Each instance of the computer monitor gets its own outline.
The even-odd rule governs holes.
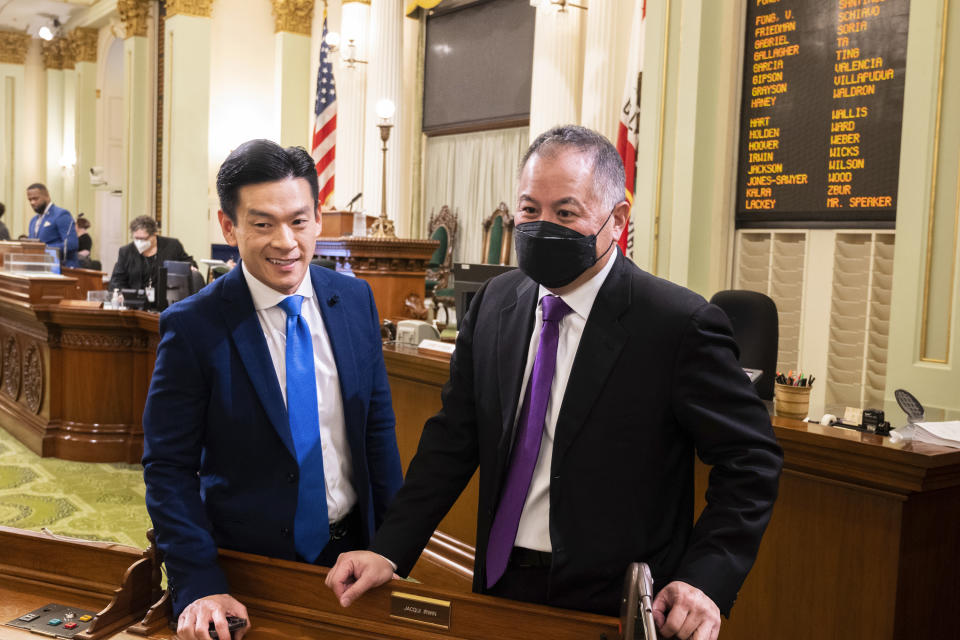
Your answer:
[[[191,263],[185,262],[166,260],[160,270],[160,276],[158,280],[157,301],[160,311],[194,293],[191,289]]]
[[[472,298],[487,280],[517,268],[513,266],[502,265],[455,263],[453,269],[456,312],[458,320],[464,318]]]

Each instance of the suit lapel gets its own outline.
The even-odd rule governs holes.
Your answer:
[[[339,380],[347,437],[354,452],[360,451],[360,438],[362,430],[350,427],[362,423],[363,417],[357,412],[361,405],[347,400],[356,396],[359,386],[359,380],[355,356],[355,346],[351,338],[350,323],[345,303],[341,299],[341,293],[323,268],[311,266],[309,271],[334,358]]]
[[[225,280],[222,293],[223,303],[221,310],[237,350],[253,386],[274,428],[290,453],[296,458],[295,448],[292,440],[287,412],[273,362],[270,356],[265,337],[240,265],[223,276]]]
[[[516,414],[522,391],[521,387],[530,337],[533,329],[533,319],[537,302],[537,294],[539,287],[530,278],[526,278],[517,286],[516,299],[500,311],[497,342],[498,373],[501,414],[501,432],[498,443],[498,468],[503,468],[512,443]]]
[[[590,413],[606,385],[614,365],[627,340],[627,333],[620,323],[620,318],[630,305],[630,289],[625,258],[618,252],[614,266],[598,293],[582,335],[566,388],[555,431],[553,458],[552,464],[556,467],[562,460],[564,454],[585,424]]]

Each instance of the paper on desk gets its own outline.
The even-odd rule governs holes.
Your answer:
[[[936,445],[960,448],[960,421],[948,421],[944,422],[929,422],[915,423],[913,437],[916,440]]]

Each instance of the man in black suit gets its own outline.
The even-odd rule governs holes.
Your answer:
[[[520,269],[490,280],[474,298],[461,326],[440,413],[428,421],[403,486],[369,549],[342,555],[326,580],[345,607],[367,589],[410,571],[433,531],[479,465],[480,477],[474,590],[493,595],[616,615],[625,569],[633,560],[649,562],[656,581],[655,615],[663,636],[706,640],[718,637],[721,611],[727,615],[755,557],[776,496],[782,459],[766,410],[737,361],[737,349],[726,315],[695,293],[641,271],[614,247],[628,219],[622,162],[607,139],[582,127],[566,126],[547,131],[532,144],[521,165],[515,238]],[[693,525],[694,452],[712,468],[706,508]]]
[[[160,268],[166,260],[175,261],[190,262],[193,268],[197,267],[191,256],[187,254],[177,238],[158,236],[158,226],[155,219],[149,216],[144,215],[136,218],[130,223],[132,242],[120,248],[117,261],[114,267],[109,284],[109,289],[148,289],[156,287]]]

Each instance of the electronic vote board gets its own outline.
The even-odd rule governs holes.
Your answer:
[[[748,0],[745,36],[743,85],[737,174],[736,217],[738,227],[794,226],[894,226],[897,197],[909,6],[909,0]]]

